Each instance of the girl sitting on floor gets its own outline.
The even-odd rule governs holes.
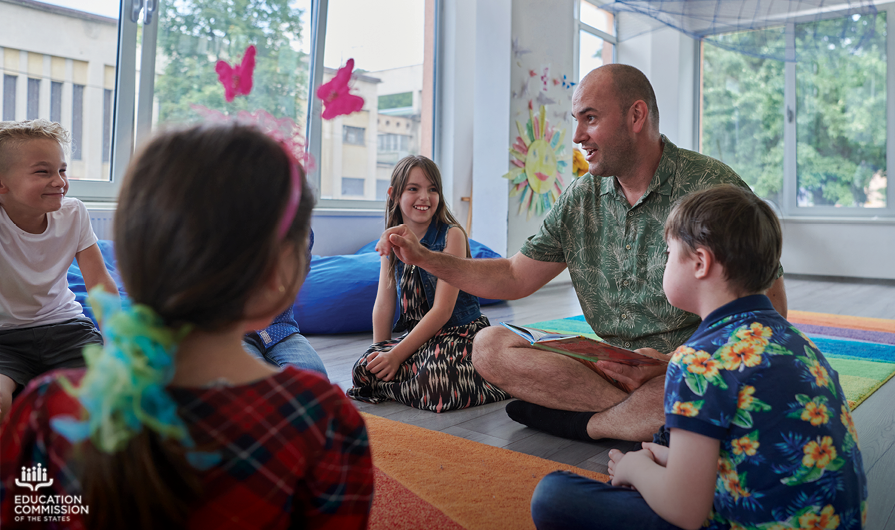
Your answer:
[[[471,355],[474,335],[490,323],[481,313],[478,299],[438,279],[415,266],[406,266],[392,254],[382,258],[377,296],[373,312],[374,343],[353,366],[353,386],[347,393],[351,398],[372,403],[394,400],[412,407],[438,412],[464,408],[508,399],[507,393],[483,379],[473,368]],[[450,212],[444,200],[440,173],[434,162],[423,156],[410,156],[401,160],[393,170],[386,208],[386,229],[403,224],[415,234],[426,248],[462,257],[471,256],[466,234]],[[400,300],[400,317],[397,328],[408,331],[396,340],[391,338],[396,302]]]
[[[0,518],[13,529],[23,495],[28,504],[41,502],[17,483],[39,476],[40,496],[54,495],[86,507],[87,511],[70,510],[60,526],[70,528],[367,528],[373,490],[372,465],[364,422],[344,394],[319,373],[286,367],[281,370],[246,353],[240,342],[246,330],[263,328],[293,302],[303,280],[313,198],[291,148],[246,125],[224,124],[164,133],[150,142],[130,167],[120,195],[114,229],[119,270],[133,306],[116,312],[108,299],[94,295],[92,303],[104,325],[106,347],[85,350],[88,369],[58,371],[34,381],[16,401],[0,436]]]

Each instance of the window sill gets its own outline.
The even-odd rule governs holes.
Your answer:
[[[380,218],[384,216],[384,209],[356,208],[328,208],[324,206],[316,206],[313,211],[313,216],[328,216],[351,217],[375,217]]]
[[[869,217],[849,217],[827,216],[797,216],[792,215],[780,217],[781,222],[786,223],[821,224],[853,224],[876,225],[895,225],[895,217],[883,217],[879,216]]]

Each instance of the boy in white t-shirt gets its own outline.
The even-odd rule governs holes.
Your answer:
[[[69,142],[68,132],[59,124],[39,119],[22,122],[0,122],[0,422],[5,418],[15,392],[22,389],[35,376],[55,368],[85,366],[81,350],[88,343],[102,343],[102,337],[90,319],[85,316],[67,282],[67,272],[73,258],[77,259],[87,291],[100,284],[107,292],[118,294],[117,287],[105,266],[84,204],[77,199],[65,198],[68,186],[64,148]]]

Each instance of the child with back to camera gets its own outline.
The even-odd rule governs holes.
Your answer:
[[[280,370],[244,351],[241,340],[246,330],[262,328],[292,303],[304,278],[312,199],[303,171],[287,146],[246,125],[205,125],[166,133],[151,140],[131,165],[122,188],[114,227],[119,269],[133,306],[117,313],[102,296],[92,299],[106,331],[106,347],[86,351],[88,370],[56,372],[33,382],[17,401],[0,436],[0,516],[11,529],[16,525],[14,493],[27,493],[16,485],[20,469],[40,464],[53,484],[39,491],[40,495],[76,495],[89,512],[67,516],[66,528],[366,528],[373,491],[372,465],[364,422],[344,394],[316,372],[287,367]]]
[[[65,197],[69,187],[64,149],[70,142],[69,134],[61,125],[41,119],[21,122],[0,122],[0,411],[0,423],[7,414],[14,394],[22,390],[32,378],[55,368],[85,366],[81,350],[88,344],[102,344],[102,337],[91,320],[85,316],[67,282],[67,271],[73,260],[77,261],[88,289],[98,286],[117,296],[118,290],[103,261],[86,207],[80,200]]]
[[[764,294],[775,278],[783,241],[779,221],[768,205],[748,191],[734,186],[719,186],[685,196],[671,211],[665,226],[668,255],[663,288],[672,305],[699,315],[703,320],[695,334],[672,354],[665,381],[665,427],[655,440],[668,444],[644,443],[642,450],[624,454],[610,450],[612,486],[562,471],[545,476],[534,492],[531,513],[538,529],[674,528],[746,529],[765,530],[791,528],[861,529],[865,520],[867,487],[857,435],[838,377],[813,342],[778,314]]]
[[[353,370],[353,386],[347,393],[351,398],[372,403],[394,400],[412,407],[438,412],[459,409],[507,399],[508,394],[483,379],[472,366],[472,343],[476,333],[490,324],[481,312],[478,299],[444,282],[415,266],[406,266],[392,254],[382,257],[378,290],[373,312],[374,343],[355,364]],[[462,257],[471,256],[466,234],[450,212],[444,199],[440,172],[434,162],[423,156],[414,155],[401,159],[393,171],[386,207],[386,229],[403,224],[417,236],[426,248]],[[400,304],[399,328],[407,329],[407,333],[396,339],[391,338],[396,304]]]

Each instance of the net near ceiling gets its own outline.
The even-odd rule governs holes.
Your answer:
[[[599,6],[618,15],[618,39],[622,41],[662,27],[672,27],[696,39],[701,39],[722,47],[755,56],[791,61],[821,52],[832,46],[856,52],[869,42],[878,30],[877,19],[880,15],[872,0],[619,0]]]

